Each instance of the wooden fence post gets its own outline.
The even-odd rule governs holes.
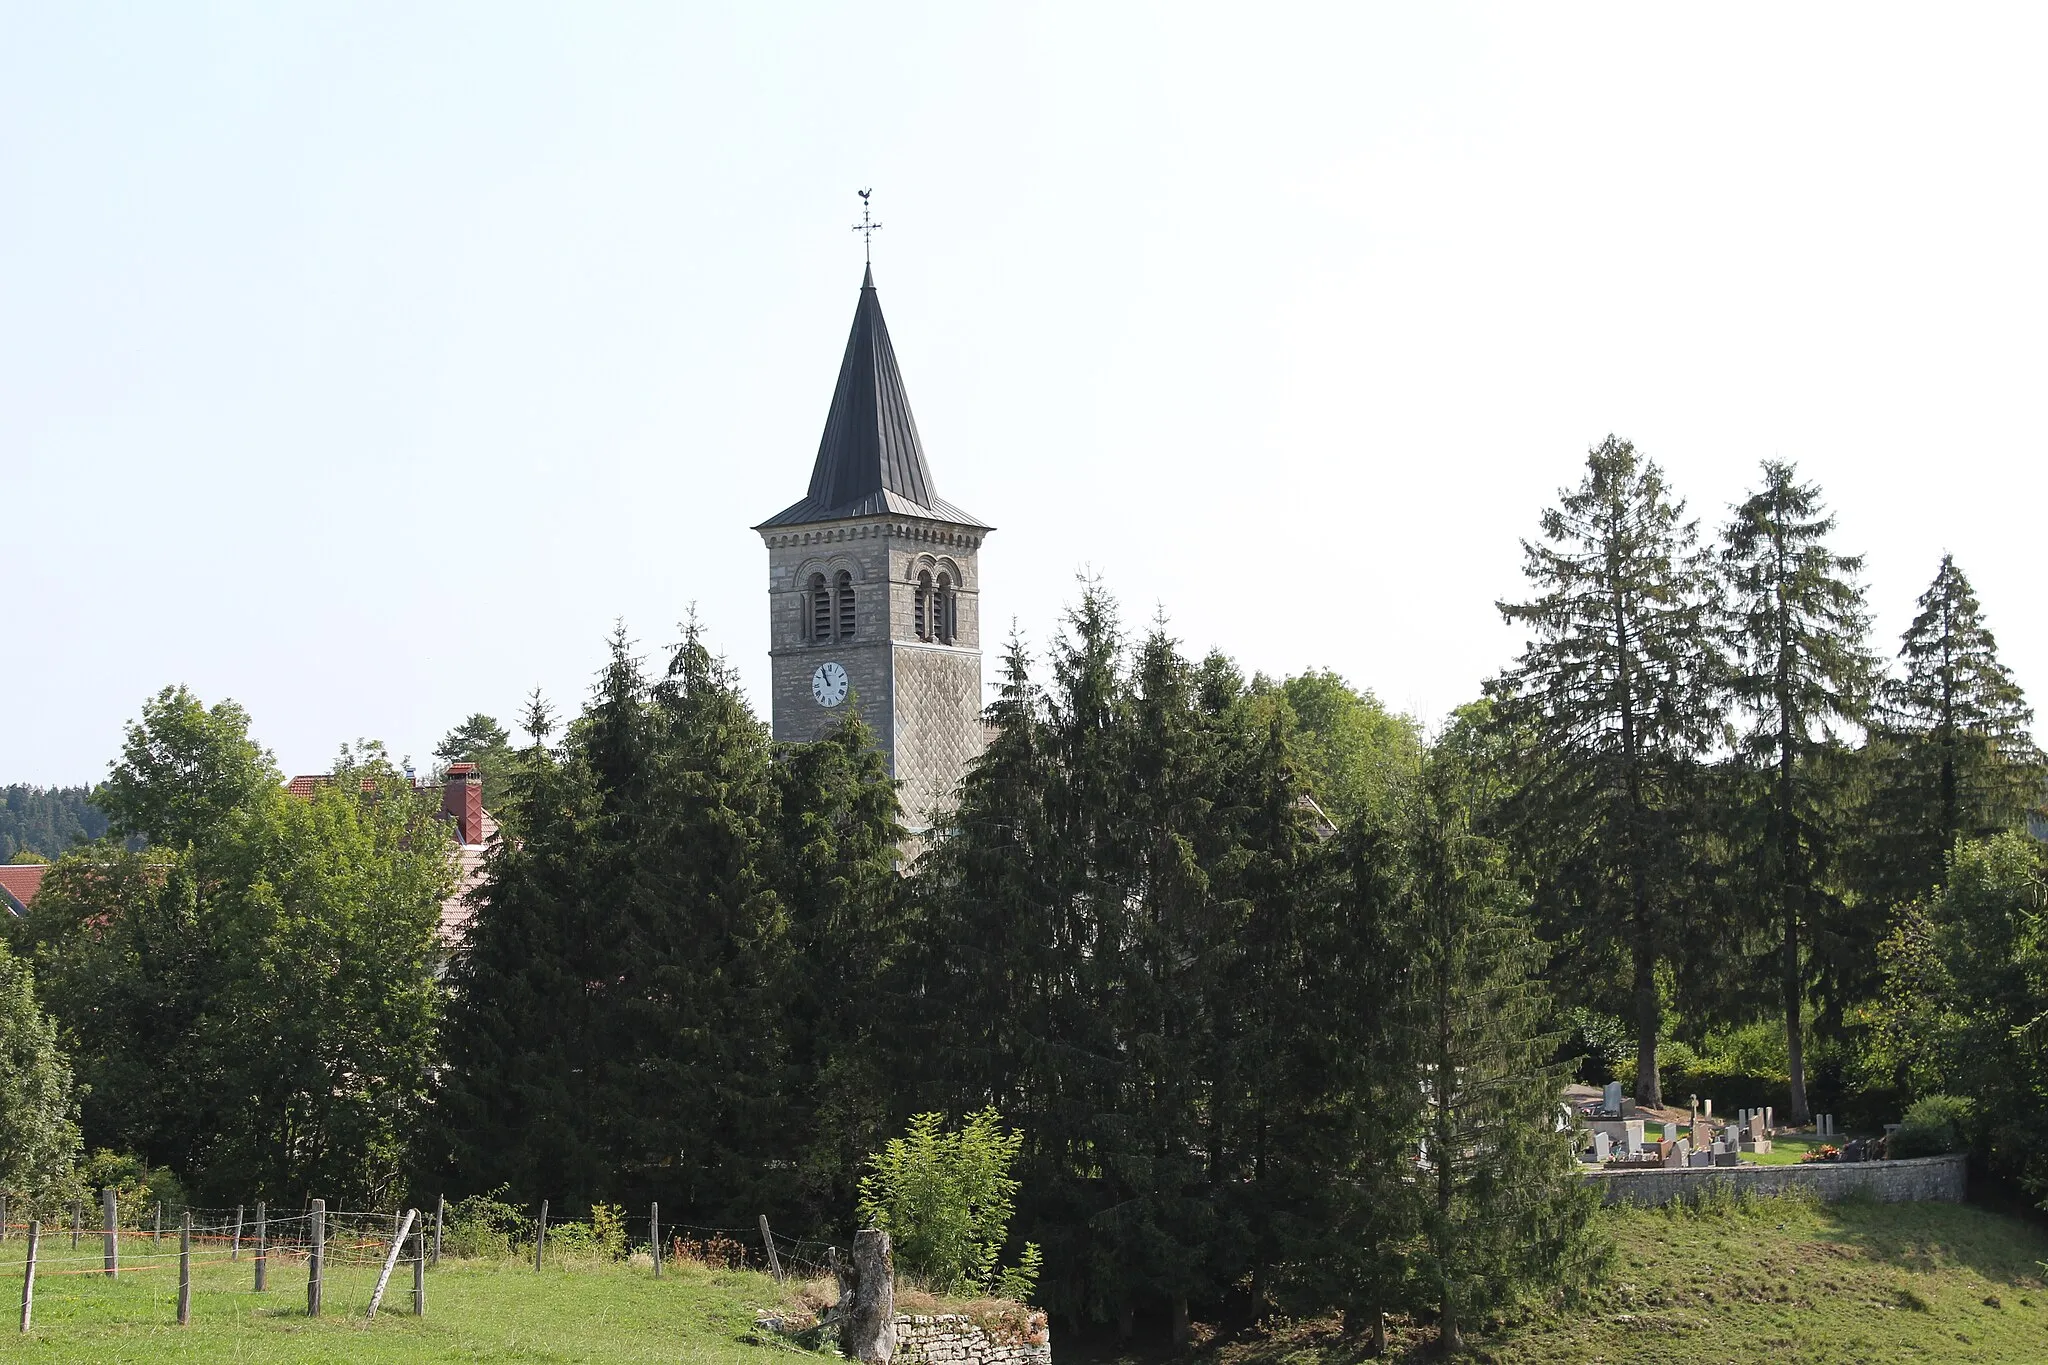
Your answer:
[[[405,1210],[402,1221],[397,1228],[369,1303],[366,1319],[373,1321],[404,1243],[418,1215],[417,1209]]]
[[[9,1232],[8,1221],[8,1198],[4,1193],[0,1193],[0,1241],[6,1240]]]
[[[413,1295],[415,1317],[424,1317],[426,1300],[425,1275],[427,1249],[426,1232],[423,1218],[415,1231],[415,1255],[413,1259],[414,1280]]]
[[[325,1231],[325,1201],[321,1199],[312,1200],[308,1288],[308,1315],[315,1317],[320,1315],[322,1303],[322,1283]]]
[[[776,1281],[781,1282],[784,1276],[773,1240],[768,1219],[764,1214],[759,1216],[759,1225],[764,1244],[771,1273]]]
[[[181,1227],[178,1302],[177,1312],[179,1326],[190,1325],[191,1273],[190,1245],[192,1224],[191,1214],[188,1208],[184,1214]]]
[[[104,1233],[104,1270],[109,1279],[118,1276],[118,1208],[116,1191],[111,1186],[102,1189]]]
[[[445,1193],[439,1196],[434,1225],[432,1249],[432,1264],[437,1267],[441,1258],[443,1229],[447,1204]]]
[[[24,1273],[20,1327],[22,1333],[28,1333],[31,1327],[34,1281],[40,1235],[40,1221],[31,1217],[28,1226],[28,1239]]]
[[[82,1199],[74,1198],[71,1204],[71,1247],[75,1250],[78,1245],[82,1230]]]
[[[161,1226],[163,1206],[162,1201],[158,1200],[155,1205],[152,1247],[152,1254],[161,1247]]]
[[[267,1222],[265,1201],[258,1200],[255,1207],[256,1239],[254,1266],[254,1290],[259,1293],[267,1291]]]
[[[659,1216],[659,1201],[650,1204],[651,1244],[653,1275],[657,1279],[662,1277],[662,1246]]]
[[[244,1222],[244,1206],[238,1205],[236,1209],[234,1229],[231,1247],[231,1260],[239,1260],[239,1250],[242,1238]]]
[[[535,1259],[535,1268],[537,1272],[542,1268],[548,1213],[548,1201],[544,1198],[540,1204],[540,1210],[537,1231]]]

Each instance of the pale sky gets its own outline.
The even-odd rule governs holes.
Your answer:
[[[1492,603],[1522,593],[1518,539],[1610,430],[1659,460],[1710,530],[1774,455],[1822,483],[1866,572],[1886,654],[1947,549],[1971,577],[2021,683],[2048,690],[2037,551],[2043,495],[2048,9],[2012,7],[1258,5],[62,4],[0,0],[0,517],[11,646],[0,674],[0,782],[97,780],[143,698],[169,682],[244,703],[287,772],[322,770],[341,741],[372,736],[417,759],[471,710],[511,719],[530,688],[579,706],[616,617],[659,659],[691,603],[765,705],[766,553],[750,527],[804,492],[861,277],[857,187],[875,187],[875,275],[940,494],[999,527],[982,550],[985,631],[1048,639],[1084,565],[1103,575],[1136,629],[1162,606],[1185,644],[1276,674],[1324,665],[1430,721],[1467,699],[1519,646]]]

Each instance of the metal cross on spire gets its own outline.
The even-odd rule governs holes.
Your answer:
[[[870,221],[870,210],[869,201],[872,189],[862,189],[857,192],[862,200],[863,220],[861,224],[853,225],[852,230],[862,232],[864,237],[864,250],[865,262],[870,268],[872,263],[871,246],[872,232],[881,229],[882,224]]]

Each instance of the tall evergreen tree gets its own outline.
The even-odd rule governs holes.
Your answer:
[[[1762,486],[1738,507],[1723,534],[1723,563],[1734,655],[1728,686],[1746,721],[1737,752],[1744,769],[1741,821],[1734,837],[1748,890],[1777,931],[1780,987],[1790,1075],[1788,1118],[1802,1123],[1808,1115],[1802,1007],[1809,988],[1819,983],[1841,1010],[1843,972],[1829,969],[1828,939],[1844,932],[1840,860],[1846,804],[1842,729],[1860,724],[1868,707],[1878,668],[1865,643],[1870,620],[1858,582],[1861,558],[1839,555],[1826,544],[1835,524],[1815,486],[1800,483],[1791,463],[1766,461]]]
[[[893,788],[865,730],[853,721],[834,736],[778,754],[726,667],[691,622],[661,679],[650,684],[621,629],[590,702],[554,751],[543,747],[552,721],[536,703],[526,723],[536,742],[514,768],[521,836],[492,853],[480,904],[450,975],[449,1072],[437,1142],[457,1181],[479,1190],[503,1182],[568,1203],[653,1197],[711,1220],[766,1212],[822,1227],[849,1193],[857,1147],[901,1117],[868,1101],[876,1040],[860,1012],[905,935],[895,917],[897,818]]]
[[[1984,837],[2019,825],[2042,800],[2043,760],[2028,731],[2033,715],[2018,684],[1999,659],[1996,642],[1968,580],[1950,555],[1944,555],[1935,579],[1919,600],[1919,612],[1904,634],[1900,654],[1903,674],[1884,686],[1878,718],[1879,739],[1871,839],[1864,858],[1869,890],[1892,905],[1927,894],[1941,879],[1945,862],[1959,839]]]
[[[1569,1131],[1558,1131],[1560,1072],[1547,1062],[1558,1040],[1543,1031],[1553,1008],[1538,976],[1543,958],[1499,849],[1472,832],[1450,770],[1427,772],[1402,822],[1406,874],[1396,901],[1409,967],[1405,1021],[1423,1102],[1419,1119],[1421,1167],[1409,1193],[1419,1206],[1416,1268],[1436,1311],[1446,1354],[1460,1351],[1463,1332],[1484,1315],[1535,1288],[1582,1276],[1594,1250],[1588,1226],[1596,1196],[1582,1184]]]
[[[1718,724],[1715,691],[1720,660],[1710,607],[1711,577],[1696,534],[1654,462],[1641,459],[1631,444],[1611,436],[1589,453],[1586,477],[1541,517],[1542,541],[1524,543],[1524,573],[1539,593],[1526,603],[1498,605],[1506,620],[1532,632],[1519,661],[1497,685],[1499,723],[1527,741],[1527,770],[1511,816],[1526,857],[1537,870],[1544,908],[1583,971],[1600,972],[1614,946],[1622,950],[1637,1035],[1636,1099],[1648,1105],[1662,1101],[1656,1054],[1662,1012],[1658,970],[1678,936],[1674,901],[1686,876],[1688,823],[1696,796],[1694,765]]]

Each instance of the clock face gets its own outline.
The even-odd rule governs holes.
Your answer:
[[[841,704],[848,694],[849,682],[847,672],[839,662],[825,662],[814,671],[812,688],[814,698],[821,706],[832,708]]]

